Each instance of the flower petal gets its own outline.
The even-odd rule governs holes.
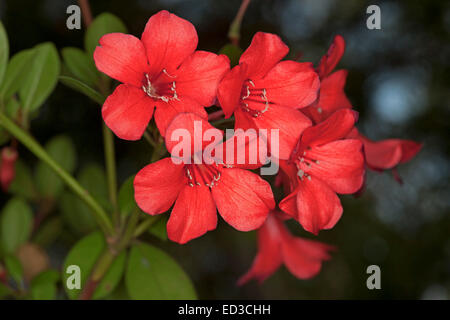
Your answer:
[[[95,49],[93,57],[98,70],[117,80],[126,84],[130,84],[141,88],[144,77],[144,73],[149,71],[149,67],[147,61],[144,47],[141,41],[134,36],[120,33],[110,33],[101,37],[99,41],[100,46]]]
[[[329,142],[341,139],[348,135],[353,128],[356,120],[356,115],[354,111],[347,109],[342,109],[337,111],[324,121],[316,125],[306,129],[303,133],[301,140],[301,145],[304,147],[312,147],[318,145],[325,144]]]
[[[156,101],[155,122],[161,134],[164,138],[167,128],[171,122],[178,114],[183,113],[192,113],[198,115],[201,119],[207,120],[207,113],[205,110],[198,102],[187,97],[184,97],[179,100],[169,100],[168,102],[160,101]]]
[[[255,80],[261,78],[265,75],[282,59],[286,56],[289,50],[286,44],[284,44],[280,37],[274,34],[261,32],[257,32],[254,36],[250,45],[241,56],[239,62],[248,64],[248,74],[250,79]]]
[[[275,104],[296,108],[302,108],[307,106],[316,100],[320,84],[318,76],[311,63],[301,63],[293,61],[282,61],[275,65],[261,80],[254,80],[255,88],[265,88],[268,101]]]
[[[221,176],[219,180],[212,189],[212,194],[220,214],[226,222],[238,230],[243,231],[248,231],[256,229],[261,226],[270,210],[274,208],[275,204],[271,188],[267,182],[254,173],[238,168],[224,168],[221,172]]]
[[[207,231],[214,230],[217,224],[217,214],[215,205],[208,187],[204,186],[197,186],[191,187],[186,185],[181,191],[170,216],[167,226],[168,237],[173,241],[183,244],[206,233]]]
[[[187,183],[184,167],[183,165],[177,165],[172,162],[171,158],[164,158],[141,169],[136,176],[134,180],[135,200],[139,207],[145,212],[152,215],[159,214],[168,211],[175,201],[180,191]]]
[[[324,78],[321,82],[320,92],[318,100],[310,106],[301,111],[307,114],[316,124],[326,119],[336,111],[343,108],[351,109],[352,105],[345,94],[344,89],[348,72],[345,70],[339,70]]]
[[[164,69],[171,75],[181,63],[195,51],[198,41],[197,33],[194,26],[188,21],[166,11],[163,10],[149,18],[141,38],[145,48],[148,61],[151,70],[150,74],[158,74]]]
[[[404,163],[409,161],[420,151],[423,146],[423,144],[422,143],[418,143],[414,141],[410,140],[401,140],[399,139],[401,145],[402,151],[402,157],[400,163]]]
[[[293,218],[297,220],[302,225],[305,230],[315,234],[324,229],[331,229],[341,217],[343,210],[339,199],[336,194],[328,185],[317,178],[313,177],[310,179],[304,178],[299,184],[296,190],[297,194],[297,214]]]
[[[176,90],[179,96],[192,98],[205,107],[212,105],[215,101],[218,85],[225,73],[229,68],[230,63],[228,57],[224,55],[217,55],[213,53],[204,51],[196,51],[185,60],[176,72]]]
[[[339,35],[336,35],[326,55],[322,57],[318,67],[318,71],[320,78],[324,78],[330,73],[331,73],[341,59],[344,53],[345,49],[345,42],[343,37]]]
[[[130,85],[120,84],[114,91],[105,101],[102,108],[102,116],[107,126],[120,138],[126,140],[139,140],[142,136],[152,116],[154,108],[152,100],[146,96],[143,90]]]
[[[364,157],[362,151],[362,144],[359,140],[353,139],[346,139],[331,142],[324,145],[314,147],[310,150],[305,151],[305,157],[316,160],[308,163],[301,162],[300,167],[303,171],[326,182],[335,192],[342,194],[352,194],[359,190],[362,186],[364,174]]]
[[[243,275],[238,281],[238,285],[242,285],[252,279],[256,279],[261,283],[276,271],[280,267],[282,260],[280,249],[281,239],[277,219],[270,214],[269,215],[266,221],[261,228],[257,230],[258,242],[258,252],[251,267],[246,274]]]
[[[217,93],[217,97],[220,105],[224,112],[225,117],[229,118],[240,104],[241,92],[244,81],[247,79],[247,64],[242,64],[237,66],[236,66],[227,73],[221,81],[218,87]]]
[[[270,105],[267,111],[261,115],[252,119],[258,129],[267,129],[267,139],[271,150],[278,150],[278,158],[286,160],[290,157],[292,152],[304,130],[311,125],[311,121],[299,111],[293,108],[277,105]],[[271,130],[279,130],[279,141],[277,142],[272,133]],[[249,117],[252,117],[248,114]]]

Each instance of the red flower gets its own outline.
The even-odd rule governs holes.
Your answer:
[[[300,279],[308,279],[313,277],[318,274],[322,266],[322,262],[330,259],[329,251],[334,250],[333,246],[328,245],[315,241],[292,236],[281,219],[277,216],[280,212],[272,212],[268,217],[264,225],[258,231],[258,252],[249,271],[239,279],[238,284],[241,285],[252,279],[256,279],[261,283],[276,271],[283,263],[294,276]]]
[[[343,194],[351,194],[359,190],[363,182],[364,172],[364,158],[362,152],[362,143],[356,139],[344,139],[353,128],[356,117],[353,111],[347,109],[343,109],[336,112],[326,120],[304,131],[300,140],[289,161],[280,161],[280,167],[289,178],[291,192],[280,204],[280,208],[299,222],[305,230],[317,234],[320,230],[332,228],[340,218],[343,210],[339,199],[336,193]]]
[[[145,167],[138,173],[134,181],[135,195],[136,202],[143,211],[152,215],[160,214],[169,210],[175,201],[167,226],[168,235],[171,240],[181,243],[186,242],[216,228],[217,220],[216,207],[224,220],[238,230],[243,231],[253,230],[261,226],[266,218],[268,213],[275,205],[271,188],[268,183],[257,175],[241,168],[232,167],[216,162],[211,164],[201,163],[196,164],[194,159],[201,159],[201,155],[206,146],[206,142],[198,149],[194,147],[192,154],[182,156],[193,160],[192,164],[175,164],[171,158],[166,158]],[[166,143],[167,149],[172,153],[177,144],[169,139],[176,130],[182,128],[190,133],[191,137],[197,134],[194,128],[194,121],[201,121],[202,133],[209,129],[215,131],[221,136],[221,131],[215,128],[198,116],[193,114],[179,114],[167,128]]]
[[[106,100],[102,109],[103,119],[110,129],[119,137],[126,140],[136,140],[140,139],[152,116],[155,107],[155,121],[162,135],[164,135],[166,128],[172,119],[180,112],[193,112],[206,119],[207,115],[203,107],[212,105],[215,99],[217,86],[224,73],[229,69],[229,59],[224,55],[218,55],[208,52],[196,50],[198,39],[194,26],[189,22],[165,11],[160,11],[149,19],[140,40],[132,35],[117,33],[108,34],[102,37],[94,53],[94,59],[98,69],[116,80],[122,82]]]
[[[7,191],[15,176],[15,163],[18,158],[18,154],[16,150],[10,147],[4,147],[1,151],[0,174],[0,183],[3,191]]]
[[[372,141],[360,133],[355,127],[349,134],[348,137],[361,140],[364,146],[364,153],[367,166],[371,169],[377,171],[381,171],[391,169],[396,170],[397,165],[410,161],[421,149],[423,144],[411,140],[393,139],[389,139],[378,141]],[[395,176],[397,180],[401,181],[400,177]],[[396,173],[394,170],[394,176]]]
[[[341,70],[331,73],[342,57],[345,49],[345,42],[342,36],[338,35],[337,34],[326,55],[323,56],[317,68],[317,71],[321,80],[320,92],[317,100],[313,104],[301,110],[316,123],[318,123],[326,119],[338,109],[347,108],[351,110],[352,106],[345,94],[344,89],[348,72],[345,70]]]
[[[319,79],[310,63],[300,63],[292,61],[279,61],[289,52],[288,48],[279,37],[273,34],[257,32],[250,45],[242,55],[237,66],[225,75],[219,86],[217,96],[226,118],[230,117],[234,112],[235,118],[235,129],[239,128],[246,129],[250,128],[259,129],[279,129],[279,158],[287,159],[301,134],[304,129],[310,125],[310,121],[296,109],[304,107],[310,104],[316,99],[319,86]]]

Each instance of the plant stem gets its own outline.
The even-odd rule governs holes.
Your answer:
[[[158,216],[151,216],[145,219],[141,224],[137,226],[134,232],[134,236],[135,238],[139,237],[142,233],[149,229],[149,227],[156,223],[159,219],[160,219],[161,215],[156,215]]]
[[[114,138],[113,134],[109,128],[103,123],[103,133],[104,149],[107,179],[109,198],[112,204],[113,208],[113,220],[116,226],[119,221],[119,212],[117,202],[117,187],[116,166],[114,144]]]
[[[240,29],[243,18],[248,6],[250,2],[250,0],[242,0],[242,2],[237,14],[230,27],[228,34],[228,36],[232,44],[237,45],[235,46],[239,45],[240,35]]]
[[[77,196],[86,203],[91,210],[104,233],[108,236],[113,236],[115,233],[111,222],[103,208],[99,204],[75,179],[56,162],[51,157],[37,141],[2,113],[0,113],[0,125],[3,127],[41,160],[49,166],[67,185]]]

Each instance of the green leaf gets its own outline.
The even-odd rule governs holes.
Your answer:
[[[225,54],[230,60],[231,67],[236,66],[239,62],[240,56],[241,56],[243,52],[241,48],[235,45],[231,44],[228,44],[224,46],[219,50],[219,54]]]
[[[64,62],[68,69],[77,79],[86,84],[94,88],[97,84],[99,79],[99,75],[91,60],[84,51],[78,48],[70,47],[66,47],[61,50],[61,52]]]
[[[30,207],[22,200],[18,198],[12,198],[5,206],[2,211],[2,214],[0,222],[0,238],[3,251],[9,253],[13,253],[19,246],[27,241],[31,233],[32,229],[33,216]]]
[[[2,81],[6,70],[6,69],[9,56],[9,46],[8,37],[5,29],[1,21],[0,22],[0,85]]]
[[[84,83],[74,78],[67,76],[60,76],[59,79],[64,85],[85,95],[95,102],[101,105],[103,105],[104,101],[105,101],[105,97],[97,91]]]
[[[26,80],[21,85],[19,92],[20,99],[24,110],[32,111],[37,109],[45,100],[56,86],[60,69],[60,63],[57,50],[53,44],[48,42],[36,46],[34,50],[32,66],[26,71],[27,75]]]
[[[134,194],[134,189],[133,185],[134,179],[134,175],[130,177],[122,184],[122,185],[119,190],[118,199],[118,204],[120,212],[123,216],[127,216],[129,214],[135,209],[137,208],[137,205],[135,201]]]
[[[167,226],[166,228],[167,222],[167,217],[160,217],[149,229],[149,233],[155,236],[160,239],[160,240],[165,241],[168,239],[167,232]]]
[[[106,245],[105,244],[105,240],[100,232],[95,232],[83,238],[74,245],[68,254],[64,263],[63,270],[67,270],[68,266],[73,265],[79,266],[81,273],[81,289],[70,289],[66,286],[64,286],[67,294],[70,299],[76,299],[81,292],[92,270]],[[63,271],[63,283],[65,284],[70,275]]]
[[[114,15],[110,13],[102,13],[96,17],[89,27],[85,35],[85,48],[87,53],[89,57],[93,57],[93,53],[95,49],[98,44],[99,39],[105,34],[118,32],[119,33],[127,33],[127,29],[123,22],[119,18]]]
[[[33,182],[32,174],[31,169],[27,166],[20,159],[15,162],[15,177],[8,190],[10,192],[15,195],[22,197],[26,199],[32,199],[36,197],[36,191]]]
[[[91,163],[82,168],[80,172],[77,177],[77,179],[84,188],[106,208],[104,209],[109,209],[110,203],[108,194],[108,190],[107,181],[104,169],[97,164]]]
[[[12,293],[11,289],[6,286],[2,283],[0,281],[0,299],[2,299],[11,294]]]
[[[93,299],[100,299],[105,297],[113,292],[113,291],[119,283],[121,279],[124,272],[126,260],[126,252],[124,251],[117,257],[115,259],[93,294]]]
[[[23,287],[23,268],[18,258],[12,255],[8,255],[7,257],[6,255],[4,262],[8,273],[18,286]]]
[[[34,243],[42,247],[45,247],[53,243],[61,234],[63,230],[63,225],[62,220],[58,215],[57,217],[51,218],[44,222],[44,224],[39,227],[36,234],[33,238],[33,243]]]
[[[33,58],[35,49],[28,49],[19,52],[12,57],[9,62],[7,66],[5,75],[2,83],[0,87],[0,96],[4,101],[8,100],[11,96],[17,92],[24,82],[28,75],[28,71],[32,63]]]
[[[66,136],[57,136],[53,138],[46,144],[45,149],[54,160],[63,168],[70,173],[73,173],[76,163],[76,155],[75,148],[71,140]],[[40,194],[45,197],[54,198],[58,196],[62,190],[64,185],[63,182],[55,172],[46,164],[42,162],[39,162],[35,174],[35,185]]]
[[[59,207],[61,211],[63,220],[75,233],[80,235],[88,233],[94,230],[97,226],[96,222],[90,210],[85,203],[81,201],[78,197],[71,192],[65,191],[61,196],[59,200]]]
[[[128,262],[125,279],[128,293],[132,299],[140,300],[159,299],[171,299],[175,300],[184,299],[196,299],[196,295],[195,290],[189,278],[180,266],[169,256],[158,248],[145,244],[139,244],[132,247]]]
[[[31,293],[31,297],[35,300],[51,300],[55,299],[57,291],[56,284],[60,277],[59,273],[54,270],[48,270],[44,271],[35,277],[31,282],[31,287],[30,289]]]

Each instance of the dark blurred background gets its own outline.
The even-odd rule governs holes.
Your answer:
[[[388,172],[381,174],[369,172],[366,193],[361,198],[343,197],[344,215],[335,228],[321,233],[317,239],[337,246],[338,250],[316,278],[308,281],[297,280],[283,267],[261,286],[254,282],[238,288],[234,283],[250,266],[256,252],[255,233],[237,232],[221,220],[217,230],[183,246],[148,237],[153,242],[169,251],[193,279],[200,298],[210,299],[249,298],[293,299],[403,299],[448,299],[450,295],[450,90],[450,2],[438,0],[419,1],[301,0],[252,0],[243,22],[241,45],[245,50],[255,32],[260,31],[278,33],[289,46],[291,58],[302,52],[302,60],[316,63],[326,51],[335,33],[343,35],[348,48],[338,67],[349,70],[346,92],[354,106],[360,112],[359,129],[373,140],[395,137],[424,142],[424,147],[418,156],[399,170],[405,184],[399,185]],[[196,26],[199,36],[199,48],[216,52],[227,43],[228,28],[240,5],[240,0],[126,0],[91,0],[93,16],[108,11],[120,17],[133,35],[140,36],[149,17],[161,9],[166,9],[190,21]],[[41,143],[58,133],[70,134],[76,145],[79,166],[92,161],[103,163],[100,109],[89,99],[59,84],[31,126],[33,133]],[[66,7],[77,2],[72,0],[0,0],[0,18],[4,23],[10,39],[11,54],[45,41],[53,41],[59,49],[68,46],[83,47],[84,30],[67,30],[66,25]],[[149,162],[151,148],[144,142],[127,142],[116,140],[120,182],[135,173]],[[366,25],[366,7],[375,3],[381,7],[381,30],[367,30]],[[381,267],[381,290],[368,290],[366,286],[366,268],[373,263]],[[72,243],[63,237],[53,248],[53,262],[57,267],[63,253]],[[311,237],[293,222],[292,231],[297,235]],[[20,155],[31,164],[36,161],[24,149]]]

